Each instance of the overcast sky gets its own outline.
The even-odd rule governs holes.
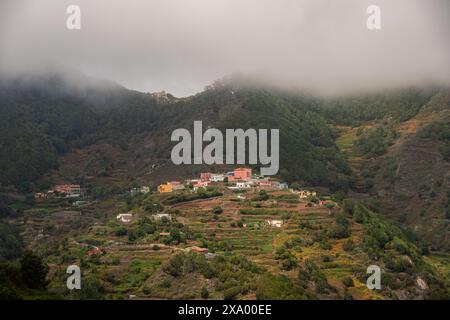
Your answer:
[[[0,70],[3,74],[39,71],[49,67],[72,68],[93,76],[109,79],[131,88],[146,92],[165,90],[180,96],[196,93],[216,79],[237,72],[271,76],[292,86],[309,88],[328,93],[339,93],[362,89],[410,85],[430,81],[450,83],[450,1],[444,0],[188,0],[0,0]],[[71,31],[66,28],[66,9],[71,3],[81,7],[81,30]],[[366,29],[367,6],[375,4],[381,7],[381,30],[373,31]]]

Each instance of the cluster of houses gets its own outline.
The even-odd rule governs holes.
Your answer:
[[[135,217],[133,212],[131,211],[130,211],[126,213],[121,213],[116,216],[116,219],[120,222],[124,223],[128,223],[132,222]],[[172,216],[169,214],[167,213],[157,213],[152,215],[153,219],[156,221],[164,219],[172,220]]]
[[[116,219],[121,222],[124,223],[128,223],[132,221],[133,219],[133,213],[131,212],[127,212],[129,213],[122,213],[117,215]]]
[[[314,191],[304,190],[301,190],[297,191],[291,191],[294,193],[298,194],[298,195],[300,199],[305,199],[318,196],[316,195],[318,194]]]
[[[227,188],[232,189],[246,189],[256,187],[260,189],[275,190],[282,190],[288,188],[287,184],[260,176],[254,175],[252,173],[252,169],[248,168],[237,168],[232,171],[224,173],[215,173],[205,172],[201,173],[199,179],[192,179],[186,180],[184,184],[178,181],[172,181],[159,185],[157,189],[159,193],[169,193],[175,191],[184,189],[186,185],[192,185],[194,191],[196,191],[200,188],[205,188],[214,184],[227,182],[227,184],[233,184]]]
[[[267,224],[271,227],[275,227],[280,228],[283,226],[283,220],[266,220]]]
[[[164,184],[162,184],[158,186],[158,192],[161,193],[169,193],[174,191],[181,190],[185,189],[185,188],[184,184],[178,181],[171,181]]]
[[[130,194],[133,196],[136,195],[140,193],[146,194],[150,192],[150,187],[148,186],[142,186],[140,187],[131,188],[130,190]]]
[[[37,200],[42,200],[50,198],[59,198],[63,197],[74,198],[81,197],[82,195],[82,190],[79,184],[59,184],[61,185],[56,185],[51,189],[46,192],[41,192],[35,193],[34,198]]]

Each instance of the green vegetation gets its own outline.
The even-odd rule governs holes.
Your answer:
[[[210,191],[204,190],[200,190],[196,193],[192,194],[182,193],[184,194],[177,194],[169,197],[163,202],[167,204],[172,204],[191,201],[199,199],[205,199],[215,197],[222,196],[222,193],[214,190]]]
[[[295,257],[289,250],[284,247],[280,247],[277,251],[274,257],[276,260],[280,260],[281,262],[281,269],[284,270],[288,271],[293,269],[297,267],[298,265],[297,259]]]
[[[213,279],[217,281],[216,290],[222,293],[224,299],[235,299],[250,292],[255,290],[255,280],[262,271],[259,267],[242,256],[233,256],[227,257],[221,256],[217,256],[210,260],[206,259],[203,255],[192,253],[180,253],[173,256],[168,263],[163,266],[163,272],[172,277],[178,278],[188,274],[197,273],[208,279]],[[201,293],[201,298],[207,298],[209,294],[208,290],[203,287]]]
[[[387,148],[395,142],[399,135],[393,127],[393,125],[383,124],[377,126],[373,128],[368,129],[360,134],[358,139],[355,143],[356,147],[362,155],[366,158],[370,158],[382,155],[386,152]]]
[[[45,279],[48,272],[48,266],[43,262],[42,257],[30,251],[26,251],[21,258],[19,262],[0,262],[0,300],[17,300],[21,299],[25,296],[36,299],[55,297],[48,293],[47,290],[48,281]]]
[[[43,263],[42,257],[39,256],[30,251],[26,251],[22,257],[20,261],[21,267],[21,275],[24,282],[29,288],[34,289],[45,289],[48,283],[47,284],[46,276],[48,272],[48,266]]]
[[[304,300],[309,298],[304,289],[300,285],[296,283],[286,276],[282,275],[277,275],[265,274],[259,281],[257,285],[256,297],[260,300]]]
[[[216,206],[212,209],[212,213],[215,214],[219,214],[223,212],[223,210],[220,206]]]
[[[447,168],[436,150],[448,161],[449,125],[445,119],[436,120],[423,112],[437,96],[446,93],[444,89],[409,89],[350,97],[322,99],[266,88],[256,88],[220,80],[215,87],[191,98],[160,105],[150,96],[108,84],[105,89],[90,88],[76,92],[60,78],[51,79],[19,83],[15,87],[0,86],[0,148],[0,299],[38,298],[97,299],[124,299],[133,295],[140,298],[191,299],[449,299],[448,254],[439,255],[421,237],[382,218],[386,208],[384,200],[395,190],[405,190],[414,179],[402,181],[401,170],[411,170],[402,155],[409,132],[416,132],[425,154],[436,154],[442,172]],[[163,139],[175,128],[190,128],[199,115],[212,128],[280,128],[280,171],[276,179],[286,181],[295,189],[311,188],[320,195],[305,200],[287,190],[228,190],[229,184],[165,194],[154,193],[131,195],[126,190],[145,184],[155,186],[160,180],[181,179],[203,169],[177,167],[170,178],[163,173],[165,164],[170,155],[171,143]],[[429,210],[433,223],[442,223],[432,232],[444,234],[450,214],[450,193],[445,179],[440,177],[429,184],[420,182],[414,191],[404,195],[395,194],[390,205],[411,200],[409,211],[418,204],[424,212],[420,219],[425,221]],[[31,193],[38,190],[47,190],[56,180],[80,182],[88,189],[89,202],[76,208],[66,199],[35,201]],[[64,286],[65,266],[78,263],[83,269],[83,290],[69,293]],[[383,290],[374,292],[365,288],[366,269],[369,264],[379,264],[383,271]],[[62,168],[42,178],[51,168],[57,168],[59,156],[80,148],[81,172],[71,169],[73,153],[61,159]],[[133,212],[133,220],[124,224],[115,217],[121,212]],[[418,217],[404,212],[394,220],[403,224]],[[267,219],[283,219],[278,227],[267,225]],[[246,200],[237,200],[236,193],[244,193]],[[40,253],[22,252],[25,246]],[[111,154],[102,150],[106,146],[114,150]],[[407,155],[413,163],[417,157]]]
[[[260,190],[257,196],[254,197],[253,196],[252,201],[264,201],[269,199],[269,196],[265,190]]]
[[[408,282],[415,281],[416,277],[419,276],[426,280],[431,289],[428,293],[428,298],[439,299],[448,299],[450,295],[448,280],[439,275],[435,269],[424,261],[419,248],[407,238],[407,234],[397,227],[371,212],[361,205],[357,204],[354,209],[354,215],[356,220],[364,225],[364,234],[363,243],[365,252],[372,258],[383,263],[386,269],[384,280],[386,286],[393,290],[406,286]],[[407,275],[401,276],[402,272]]]
[[[344,159],[338,152],[334,141],[337,136],[337,132],[327,124],[327,120],[320,115],[313,99],[300,96],[291,95],[281,92],[252,88],[239,91],[238,97],[242,100],[242,112],[236,113],[227,113],[217,125],[220,129],[233,127],[246,129],[251,128],[283,128],[280,132],[280,177],[287,182],[304,181],[310,185],[323,185],[328,186],[334,190],[347,190],[351,185],[351,171]],[[227,92],[226,83],[223,93]]]
[[[23,245],[23,241],[20,235],[20,230],[16,226],[6,223],[0,223],[0,262],[6,260],[10,260],[15,259],[21,256],[21,253]]]
[[[408,89],[394,90],[373,94],[350,97],[348,96],[326,101],[323,104],[322,112],[336,123],[342,125],[357,126],[369,121],[379,120],[387,118],[391,118],[398,121],[404,121],[409,119],[418,113],[421,107],[440,91],[435,89],[406,88]]]
[[[347,238],[350,236],[350,223],[344,215],[340,213],[335,214],[336,225],[328,231],[328,233],[330,237],[338,239]]]
[[[424,128],[419,134],[419,137],[425,139],[441,141],[444,144],[440,147],[440,151],[446,161],[450,161],[450,121],[437,121]]]

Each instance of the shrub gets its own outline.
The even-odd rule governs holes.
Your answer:
[[[147,287],[144,287],[143,289],[143,293],[146,295],[150,295],[152,292],[151,288]]]
[[[343,245],[343,249],[348,252],[348,251],[352,251],[354,248],[354,244],[352,240],[350,239],[346,241]]]
[[[254,201],[264,201],[269,199],[269,196],[265,190],[260,190],[258,194],[258,195],[251,199]]]
[[[334,228],[329,231],[329,236],[338,239],[345,238],[350,236],[350,224],[348,220],[344,217],[344,215],[340,213],[336,215],[336,224]]]
[[[353,287],[354,285],[353,279],[350,277],[344,277],[346,278],[342,279],[342,283],[347,287]]]
[[[356,202],[352,199],[344,199],[343,204],[343,208],[344,212],[351,215],[353,214],[353,210],[355,203]]]
[[[223,210],[220,206],[215,206],[212,210],[213,213],[216,214],[220,214],[224,211]]]
[[[45,289],[48,283],[46,279],[46,276],[49,269],[47,265],[43,263],[43,258],[30,251],[26,251],[22,257],[20,261],[21,267],[21,272],[22,278],[25,283],[29,288],[34,289]]]
[[[281,269],[284,270],[288,271],[293,269],[297,267],[298,265],[298,263],[295,257],[292,256],[287,259],[283,260],[281,265]]]
[[[205,287],[207,286],[203,286],[201,290],[200,294],[203,299],[207,299],[209,296],[209,292],[207,288]]]
[[[117,236],[123,236],[127,235],[128,232],[126,228],[122,226],[119,226],[114,229],[114,234]]]
[[[241,292],[241,288],[238,286],[233,287],[229,288],[224,291],[224,300],[232,300],[236,299],[236,298]]]
[[[306,295],[304,289],[296,283],[286,276],[282,275],[274,275],[265,273],[260,279],[257,284],[256,294],[257,300],[285,300],[306,299]]]

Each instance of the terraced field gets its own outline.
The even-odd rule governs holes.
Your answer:
[[[209,298],[224,298],[255,299],[259,289],[257,282],[268,275],[285,276],[295,282],[302,270],[312,263],[318,271],[312,271],[318,279],[308,282],[299,297],[306,298],[341,299],[348,296],[357,299],[383,299],[387,297],[385,292],[370,291],[364,283],[365,268],[373,263],[363,248],[364,226],[349,215],[344,219],[349,228],[343,235],[335,236],[342,210],[338,205],[330,209],[326,204],[331,201],[329,196],[321,202],[302,199],[289,191],[268,192],[264,200],[260,200],[258,190],[252,190],[245,193],[246,200],[238,199],[237,194],[225,188],[220,188],[222,196],[164,205],[163,212],[171,214],[171,219],[164,221],[155,221],[153,214],[145,209],[147,201],[166,203],[168,195],[151,194],[147,196],[125,197],[121,196],[92,202],[82,207],[70,207],[64,202],[44,203],[25,213],[26,239],[36,248],[45,248],[46,259],[51,268],[49,275],[51,292],[70,296],[63,284],[66,278],[65,269],[70,264],[80,265],[85,281],[94,288],[90,295],[99,290],[99,296],[115,299],[198,299],[206,289]],[[210,265],[219,270],[229,268],[234,271],[215,271],[210,275],[200,272],[186,262],[179,264],[173,269],[169,268],[180,256],[186,259],[198,256],[200,266]],[[433,256],[426,261],[444,273],[449,272],[446,257]],[[121,223],[116,220],[116,215],[124,210],[132,210],[134,217],[132,223]],[[247,260],[252,265],[242,262],[237,266],[228,265],[240,257]],[[191,256],[192,248],[207,248],[209,253],[197,253]],[[279,226],[271,226],[267,221],[279,221]],[[90,254],[96,248],[101,251]]]

